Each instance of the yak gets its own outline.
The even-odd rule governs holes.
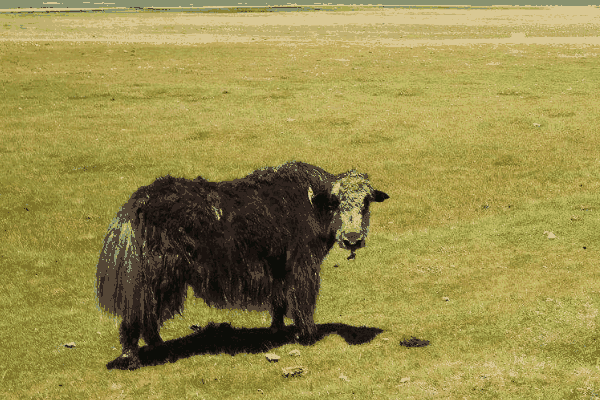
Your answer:
[[[315,166],[300,162],[289,162],[280,166],[260,169],[243,178],[224,182],[210,182],[201,177],[191,180],[169,176],[159,178],[149,185],[140,187],[120,209],[108,227],[97,266],[96,279],[96,296],[102,309],[122,318],[119,330],[122,354],[107,364],[107,368],[134,369],[141,367],[138,342],[141,336],[149,347],[163,344],[159,331],[163,322],[182,312],[188,286],[209,305],[214,307],[269,311],[272,316],[271,330],[275,332],[284,328],[284,315],[293,319],[299,343],[314,344],[317,329],[313,319],[319,288],[320,265],[336,242],[354,258],[356,250],[365,246],[369,223],[369,204],[389,199],[387,194],[372,187],[366,174],[351,171],[335,175]]]

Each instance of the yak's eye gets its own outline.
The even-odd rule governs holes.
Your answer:
[[[341,203],[339,198],[337,196],[333,195],[332,195],[330,200],[329,205],[330,210],[334,210],[338,208],[340,204]]]
[[[365,198],[361,212],[364,214],[368,212],[369,210],[369,205],[370,203],[368,198]]]

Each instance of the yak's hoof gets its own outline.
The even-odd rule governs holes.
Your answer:
[[[316,340],[314,337],[310,336],[297,336],[296,339],[297,343],[298,343],[304,346],[309,346],[314,344],[315,342],[316,344]]]
[[[309,346],[312,345],[317,342],[318,339],[316,334],[296,334],[295,337],[296,341],[300,344],[305,346]]]
[[[141,363],[138,357],[123,355],[123,354],[114,360],[106,364],[108,370],[112,369],[127,370],[133,370],[137,369],[141,367]]]

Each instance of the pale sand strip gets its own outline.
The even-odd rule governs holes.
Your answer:
[[[571,36],[530,37],[528,31],[541,27],[567,31],[583,27],[589,32],[600,31],[600,7],[546,7],[542,9],[449,9],[395,9],[349,12],[292,12],[233,14],[175,13],[83,14],[71,14],[64,16],[45,14],[19,21],[30,23],[23,25],[26,29],[10,29],[0,32],[0,41],[57,41],[172,44],[186,45],[208,43],[268,43],[284,45],[308,44],[321,45],[341,44],[395,47],[434,46],[461,46],[491,44],[539,44],[581,46],[600,46],[600,36]],[[426,39],[402,38],[398,32],[416,25],[420,26],[474,27],[507,27],[512,33],[511,37],[457,39]],[[184,32],[167,32],[176,29]],[[196,33],[200,29],[207,33]],[[295,31],[287,31],[293,26]]]

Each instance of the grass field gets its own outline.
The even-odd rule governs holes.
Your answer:
[[[193,45],[51,41],[0,42],[0,251],[1,323],[0,398],[130,398],[279,399],[288,398],[425,399],[592,399],[600,397],[599,294],[600,224],[600,63],[598,47],[515,45],[387,47],[366,43],[353,45],[201,43]],[[120,354],[116,320],[97,310],[94,294],[95,265],[109,221],[134,190],[165,174],[221,180],[239,178],[255,169],[295,159],[311,163],[336,173],[353,168],[369,173],[374,186],[388,193],[391,199],[373,208],[369,240],[355,261],[347,261],[345,253],[335,248],[323,265],[316,321],[383,329],[371,342],[353,346],[334,333],[309,347],[290,344],[269,350],[281,356],[279,363],[267,363],[264,354],[200,355],[131,372],[106,371],[105,364]],[[167,322],[160,331],[165,341],[191,334],[190,325],[229,322],[235,327],[268,327],[271,317],[264,313],[215,310],[190,297],[183,315]],[[296,365],[309,368],[305,377],[283,378],[280,368]],[[406,348],[398,343],[413,336],[431,341],[428,347]],[[15,16],[0,16],[0,25],[13,30]],[[299,359],[288,355],[293,348],[301,351]]]

